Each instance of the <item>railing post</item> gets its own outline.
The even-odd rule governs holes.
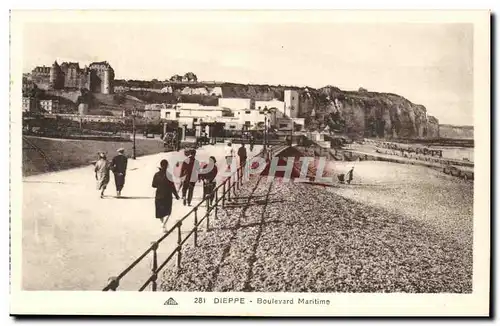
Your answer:
[[[229,176],[228,181],[228,201],[231,201],[231,176]]]
[[[237,176],[235,181],[233,181],[233,187],[232,185],[233,192],[233,196],[236,197],[236,192],[238,184],[238,181]],[[238,174],[237,172],[236,174]],[[234,199],[236,199],[235,197]]]
[[[195,207],[194,212],[194,243],[195,247],[197,247],[197,243],[198,233],[197,234],[198,220],[197,207]]]
[[[236,187],[239,191],[239,186],[240,186],[239,182],[241,178],[240,177],[241,169],[239,166],[236,172]]]
[[[219,203],[218,205],[218,190],[216,190],[215,193],[215,217],[217,220],[218,207]]]
[[[108,281],[110,285],[110,290],[112,291],[116,291],[119,285],[119,281],[117,277],[110,277],[108,280]]]
[[[210,211],[210,203],[209,196],[207,196],[205,200],[206,200],[206,209],[207,215]]]
[[[226,191],[226,180],[224,180],[223,183],[223,191],[222,198],[223,196],[222,201],[222,205],[223,209],[225,207]]]
[[[151,243],[152,248],[153,252],[152,271],[153,275],[152,284],[152,291],[156,291],[157,289],[157,267],[158,269],[157,252],[158,244],[156,241]]]
[[[178,231],[177,248],[178,252],[177,261],[177,267],[178,271],[180,271],[181,265],[182,252],[181,243],[182,239],[181,238],[181,230],[182,222],[178,222]]]
[[[210,213],[209,206],[210,208],[209,202],[209,198],[207,198],[207,206],[206,221],[206,228],[208,232],[209,228],[209,223]]]

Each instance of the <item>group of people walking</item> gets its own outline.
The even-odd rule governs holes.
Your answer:
[[[177,189],[172,175],[168,168],[170,163],[165,159],[161,160],[159,170],[154,174],[152,182],[152,187],[156,189],[155,198],[155,215],[162,223],[164,229],[167,222],[172,212],[173,197],[180,201],[182,195],[183,206],[191,206],[193,198],[194,189],[197,182],[203,182],[203,199],[208,199],[212,205],[215,197],[216,179],[218,173],[217,162],[215,156],[210,156],[208,163],[200,163],[196,158],[196,149],[189,149],[184,152],[186,157],[184,161],[177,163],[176,167],[181,181]],[[105,191],[110,181],[110,174],[113,172],[116,190],[116,197],[121,197],[121,193],[124,187],[128,160],[124,153],[124,147],[117,150],[118,154],[109,162],[105,152],[99,152],[94,171],[100,198],[104,198]],[[238,155],[240,171],[242,172],[247,160],[247,151],[245,144],[241,144],[236,153],[230,141],[229,141],[225,149],[226,163],[226,169],[230,170],[233,163],[233,159]],[[243,175],[239,172],[239,178]]]
[[[162,222],[163,228],[166,231],[166,224],[172,212],[173,197],[180,201],[179,191],[181,191],[182,198],[184,206],[191,206],[193,198],[193,194],[196,182],[203,181],[203,199],[208,199],[212,205],[215,196],[214,191],[216,187],[216,179],[218,172],[216,164],[216,160],[214,156],[210,156],[208,164],[203,164],[196,160],[196,150],[192,149],[185,152],[186,158],[180,166],[180,177],[181,181],[178,191],[173,181],[174,179],[168,170],[169,162],[165,159],[161,160],[159,171],[153,176],[152,187],[156,188],[155,201],[155,212],[156,218]],[[206,167],[209,163],[210,167]]]
[[[116,189],[117,197],[121,197],[121,192],[124,186],[128,160],[124,153],[124,147],[117,150],[118,154],[113,158],[111,162],[107,160],[107,156],[105,152],[98,152],[98,159],[95,164],[95,168],[94,170],[97,183],[97,188],[100,192],[100,198],[104,198],[104,193],[110,180],[110,172],[112,171],[114,175],[115,185]]]

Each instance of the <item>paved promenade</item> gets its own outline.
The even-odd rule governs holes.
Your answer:
[[[107,283],[109,277],[116,275],[138,257],[151,243],[162,235],[161,222],[154,217],[154,197],[155,189],[151,187],[151,182],[161,159],[171,159],[176,156],[183,157],[183,152],[171,152],[140,157],[135,160],[130,159],[125,187],[122,193],[123,198],[115,198],[114,180],[112,176],[104,199],[100,199],[96,189],[93,166],[90,166],[23,178],[23,209],[22,268],[23,290],[101,290]],[[120,290],[137,290],[145,279],[149,276],[150,259],[147,259],[123,279],[120,286]],[[197,150],[197,159],[205,161],[212,155],[220,162],[224,155],[222,143],[214,146],[205,146]],[[167,225],[171,226],[191,209],[174,199],[173,213]],[[163,260],[175,247],[175,237],[170,238],[159,247],[159,261]],[[193,207],[201,200],[202,184],[197,182],[194,192]],[[185,231],[192,228],[193,220],[188,218],[185,225]],[[255,146],[254,151],[248,155],[253,157],[262,147]]]

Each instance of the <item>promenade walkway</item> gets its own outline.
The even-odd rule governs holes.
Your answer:
[[[23,178],[22,273],[22,287],[26,290],[101,290],[107,283],[109,277],[116,275],[148,248],[152,242],[162,235],[161,222],[154,217],[154,197],[155,189],[151,187],[151,181],[162,158],[184,157],[182,152],[161,153],[140,157],[135,160],[130,159],[125,187],[122,193],[123,198],[115,198],[114,180],[112,176],[104,199],[100,199],[95,186],[93,166],[89,166]],[[150,267],[148,260],[136,267],[120,284],[120,290],[136,290],[149,275]],[[197,150],[197,158],[205,162],[212,154],[219,162],[224,157],[224,143],[211,146],[205,146]],[[171,227],[177,219],[185,215],[191,208],[174,199],[173,213],[167,225]],[[164,259],[176,246],[173,238],[165,241],[158,250],[159,259]],[[194,192],[193,206],[201,200],[202,183],[197,183]],[[186,231],[192,228],[192,217],[186,220]],[[253,156],[261,150],[261,146],[255,146],[254,151],[248,155]]]

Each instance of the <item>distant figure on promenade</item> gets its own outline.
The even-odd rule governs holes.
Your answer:
[[[250,146],[250,152],[253,152],[254,147],[255,143],[255,140],[253,135],[250,135],[250,142],[249,140]]]
[[[347,183],[350,184],[353,179],[353,173],[354,167],[352,167],[348,172],[346,175]]]
[[[110,164],[107,160],[106,154],[103,152],[99,152],[98,154],[99,158],[96,163],[95,166],[95,176],[97,183],[97,190],[100,190],[100,198],[104,198],[104,192],[110,180]]]
[[[202,180],[204,184],[203,191],[203,197],[204,199],[208,198],[210,202],[210,205],[212,205],[214,197],[215,197],[214,190],[216,187],[216,178],[218,173],[218,169],[216,165],[216,160],[214,156],[210,156],[209,161],[210,159],[210,164],[212,165],[212,169],[211,170],[204,173],[204,174],[200,175],[200,179]],[[202,168],[206,169],[208,165],[206,165]]]
[[[155,206],[156,218],[161,220],[164,231],[168,219],[171,214],[172,208],[172,195],[174,195],[178,201],[179,200],[179,196],[176,189],[171,177],[167,175],[168,161],[164,159],[160,162],[160,167],[158,172],[154,175],[152,183],[152,187],[156,188],[155,201]]]
[[[244,169],[247,159],[247,151],[245,147],[245,143],[244,145],[243,141],[237,153],[239,158],[239,164],[240,168],[239,177],[241,178],[243,175]]]
[[[225,157],[228,170],[229,169],[230,169],[233,159],[234,153],[234,149],[233,149],[231,141],[228,141],[227,145],[225,148]]]
[[[189,157],[182,164],[181,173],[180,178],[184,178],[182,182],[182,191],[183,205],[186,205],[191,206],[191,203],[193,195],[194,188],[196,183],[196,178],[194,181],[192,180],[193,172],[198,172],[195,171],[197,162],[195,158],[196,152],[194,149],[189,152]],[[186,197],[187,194],[187,199]]]
[[[127,166],[128,160],[124,153],[124,147],[117,150],[118,154],[112,159],[111,166],[111,170],[113,171],[116,189],[117,197],[121,197],[121,192],[124,186]]]

